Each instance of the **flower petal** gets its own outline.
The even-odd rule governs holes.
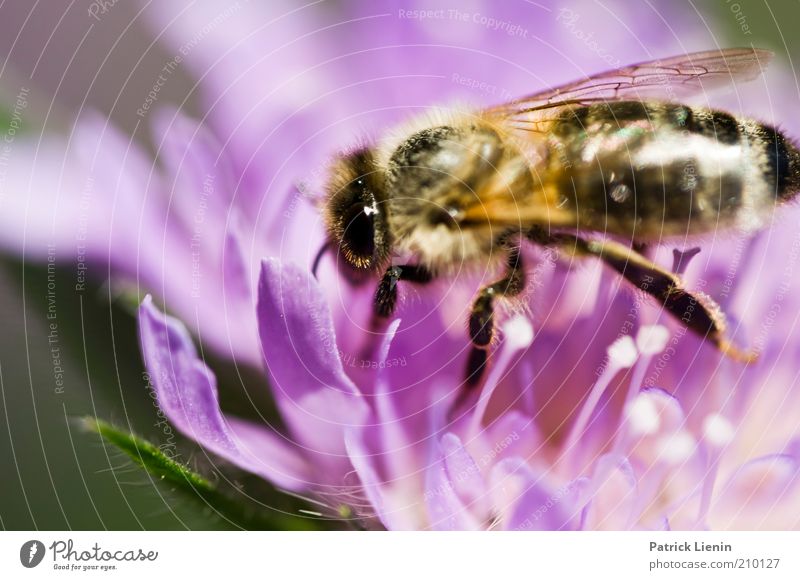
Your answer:
[[[435,530],[477,530],[481,528],[480,522],[462,499],[457,491],[457,487],[464,489],[463,483],[453,479],[451,468],[460,463],[467,469],[471,469],[465,460],[459,440],[453,436],[449,441],[436,446],[432,461],[425,471],[425,490],[424,495],[430,522],[430,527]],[[455,451],[460,457],[448,461],[446,447],[452,452],[455,446],[461,448]],[[474,477],[475,473],[470,473],[465,477]],[[456,478],[461,477],[460,473],[456,472]]]
[[[161,409],[177,429],[206,448],[241,468],[266,478],[287,489],[298,490],[306,488],[311,480],[311,472],[301,450],[292,448],[264,428],[236,418],[229,423],[220,410],[214,374],[198,357],[187,331],[178,321],[158,311],[147,296],[139,309],[140,338],[144,360]]]
[[[786,454],[776,454],[757,458],[741,466],[719,490],[716,495],[717,499],[709,517],[713,529],[741,529],[745,530],[768,529],[798,529],[800,524],[800,462],[797,457]]]
[[[487,499],[487,492],[484,477],[478,465],[463,445],[459,437],[452,433],[446,433],[441,440],[441,446],[448,477],[460,499],[474,511],[479,513],[488,512]]]
[[[163,170],[165,192],[170,201],[170,211],[176,222],[173,226],[185,229],[192,237],[193,247],[203,246],[206,253],[219,252],[218,241],[222,238],[233,200],[238,193],[230,158],[207,128],[178,109],[166,107],[155,113],[153,131],[158,150],[158,157]]]
[[[629,529],[635,524],[631,520],[635,512],[637,493],[636,481],[633,470],[625,457],[613,454],[606,454],[597,460],[587,493],[589,500],[585,523],[586,529],[600,529],[623,530]]]
[[[545,475],[535,473],[524,460],[517,456],[500,461],[491,471],[491,487],[498,500],[494,504],[501,507],[502,524],[504,529],[520,531],[541,530],[566,530],[575,529],[577,508],[577,486],[570,484],[557,489],[547,483]]]
[[[276,401],[293,435],[312,453],[322,454],[313,461],[334,462],[346,459],[344,431],[347,427],[362,425],[366,420],[368,409],[366,402],[343,370],[328,307],[317,283],[307,272],[294,265],[282,264],[278,259],[267,259],[262,262],[257,310],[262,352],[271,378]]]
[[[363,428],[346,428],[345,433],[345,442],[347,451],[353,466],[359,477],[361,487],[380,521],[388,530],[408,530],[421,529],[424,525],[424,516],[414,504],[409,505],[403,502],[415,501],[415,495],[399,494],[393,491],[390,485],[383,481],[378,472],[377,461],[377,456],[369,450],[365,437],[369,431]]]

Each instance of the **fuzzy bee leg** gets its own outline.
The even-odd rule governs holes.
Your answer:
[[[494,312],[495,300],[499,298],[517,295],[524,289],[525,280],[519,248],[512,248],[509,253],[507,264],[508,271],[502,279],[486,286],[480,290],[472,306],[469,321],[469,334],[473,345],[468,361],[466,376],[466,383],[468,387],[473,387],[479,383],[485,369],[488,358],[488,350],[494,335]]]
[[[559,234],[550,238],[564,250],[572,252],[576,255],[584,255],[598,257],[623,276],[636,287],[657,299],[670,314],[698,335],[712,342],[723,354],[741,362],[749,363],[757,359],[757,354],[740,351],[726,336],[726,320],[718,304],[710,297],[700,292],[691,292],[685,289],[681,280],[677,275],[662,268],[634,250],[622,244],[612,241],[588,241],[576,236]]]
[[[370,332],[379,333],[384,330],[389,319],[393,314],[397,305],[398,293],[397,287],[400,280],[420,284],[426,284],[433,280],[433,275],[428,269],[418,265],[394,265],[389,267],[381,278],[376,289],[373,300],[373,309],[370,324]],[[373,355],[372,351],[375,345],[375,341],[370,341],[362,347],[360,355],[363,359],[368,359]]]
[[[373,301],[373,317],[379,321],[389,319],[394,312],[397,301],[397,285],[400,280],[420,284],[425,284],[431,281],[433,277],[430,271],[422,266],[416,265],[395,265],[388,268],[379,282]]]

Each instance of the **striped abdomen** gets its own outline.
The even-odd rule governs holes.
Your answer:
[[[778,130],[754,121],[735,118],[723,112],[668,103],[625,101],[576,108],[562,115],[554,124],[549,141],[550,154],[546,178],[557,185],[560,206],[576,212],[580,229],[606,232],[634,239],[656,239],[660,237],[703,233],[726,227],[758,228],[777,201],[788,199],[800,189],[800,153]]]

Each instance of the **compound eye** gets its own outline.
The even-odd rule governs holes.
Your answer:
[[[359,267],[365,268],[371,265],[375,251],[375,229],[373,208],[362,203],[356,203],[348,209],[344,216],[344,234],[343,239],[346,252],[350,261]]]

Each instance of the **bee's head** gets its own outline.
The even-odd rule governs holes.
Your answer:
[[[328,183],[324,211],[329,240],[338,249],[346,264],[356,270],[372,270],[380,268],[386,261],[390,253],[390,239],[386,214],[387,208],[383,174],[375,164],[372,151],[366,147],[341,156],[333,164]]]

